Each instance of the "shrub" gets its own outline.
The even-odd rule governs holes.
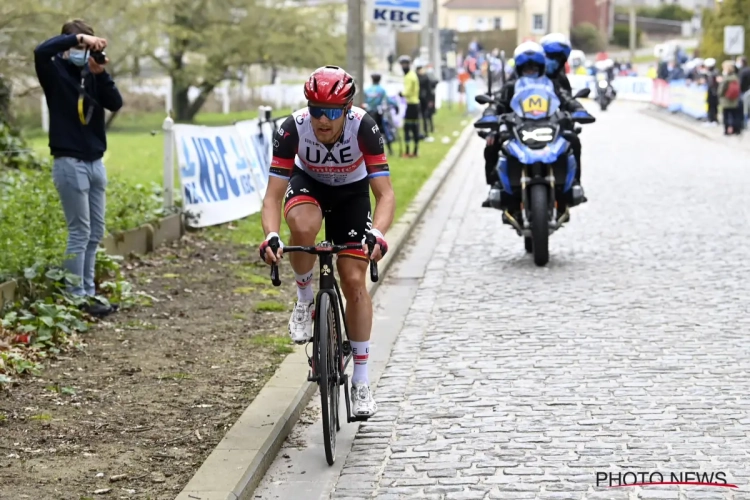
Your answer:
[[[622,47],[629,47],[630,43],[630,30],[629,25],[621,24],[617,24],[614,26],[612,42],[615,45]],[[642,31],[639,27],[636,31],[636,48],[642,47],[641,46]]]
[[[588,53],[601,51],[605,49],[605,42],[600,32],[596,26],[590,23],[581,23],[573,28],[571,31],[571,42],[574,49],[581,50]]]

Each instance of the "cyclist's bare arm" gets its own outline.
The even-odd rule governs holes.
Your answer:
[[[283,200],[293,168],[299,140],[294,118],[290,116],[284,121],[279,129],[274,135],[274,141],[273,156],[269,174],[269,181],[263,201],[261,212],[261,222],[265,235],[279,232],[281,224],[281,213]],[[274,262],[272,249],[268,248],[266,252],[270,260]],[[281,249],[276,256],[281,257]]]
[[[359,147],[363,154],[368,173],[369,182],[375,198],[375,206],[373,218],[373,228],[384,235],[392,224],[395,213],[395,196],[390,178],[390,172],[384,149],[384,140],[374,119],[368,115],[364,115],[358,134]],[[380,257],[380,250],[376,249],[371,257],[377,261]]]
[[[384,234],[388,231],[393,221],[395,214],[396,203],[395,196],[390,178],[387,176],[370,178],[370,184],[375,200],[375,207],[373,219],[373,227],[377,229]]]

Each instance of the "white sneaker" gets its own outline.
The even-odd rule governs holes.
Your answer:
[[[352,385],[351,392],[352,411],[355,416],[373,416],[377,411],[377,405],[372,396],[369,386],[365,383],[360,382],[360,383]]]
[[[292,341],[298,344],[305,344],[311,340],[313,336],[313,326],[312,322],[314,310],[314,302],[308,303],[298,301],[296,303],[289,322],[289,331]]]

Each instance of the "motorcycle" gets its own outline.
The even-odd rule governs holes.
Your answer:
[[[577,164],[570,147],[569,139],[582,130],[574,117],[560,109],[560,99],[548,88],[534,86],[516,93],[511,103],[512,112],[500,114],[486,114],[474,123],[474,128],[481,129],[478,135],[486,139],[492,136],[500,145],[501,154],[497,166],[497,171],[502,189],[493,188],[490,192],[491,207],[502,210],[502,221],[512,227],[519,236],[523,237],[527,253],[532,253],[536,266],[545,266],[549,260],[549,236],[570,219],[570,207],[580,204],[582,192],[573,188]],[[477,103],[499,105],[492,96],[480,95],[475,98]],[[573,98],[586,98],[591,89],[581,89]]]
[[[597,81],[597,88],[596,101],[599,103],[601,111],[605,111],[609,105],[615,98],[614,90],[612,86],[610,81],[606,79],[601,79]]]

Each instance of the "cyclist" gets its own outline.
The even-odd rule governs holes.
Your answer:
[[[388,251],[384,235],[394,219],[395,199],[381,134],[373,118],[360,108],[352,106],[356,88],[353,77],[337,66],[325,66],[314,71],[303,86],[308,106],[295,112],[285,120],[277,132],[268,184],[261,213],[262,224],[266,237],[260,248],[260,255],[269,265],[281,258],[284,249],[279,237],[282,202],[284,200],[284,216],[290,229],[292,245],[312,246],[326,217],[326,237],[335,244],[360,243],[366,238],[376,241],[372,254],[368,256],[368,249],[344,251],[338,254],[337,267],[346,304],[347,325],[354,358],[351,397],[354,415],[371,416],[378,410],[370,392],[367,367],[372,319],[372,303],[366,288],[366,275],[369,257],[377,262]],[[297,283],[297,300],[289,324],[289,333],[294,342],[302,344],[312,340],[312,323],[314,311],[312,281],[315,256],[303,253],[292,253],[290,259]],[[372,217],[369,193],[371,187],[377,204]],[[273,243],[280,246],[276,256],[270,247]]]

